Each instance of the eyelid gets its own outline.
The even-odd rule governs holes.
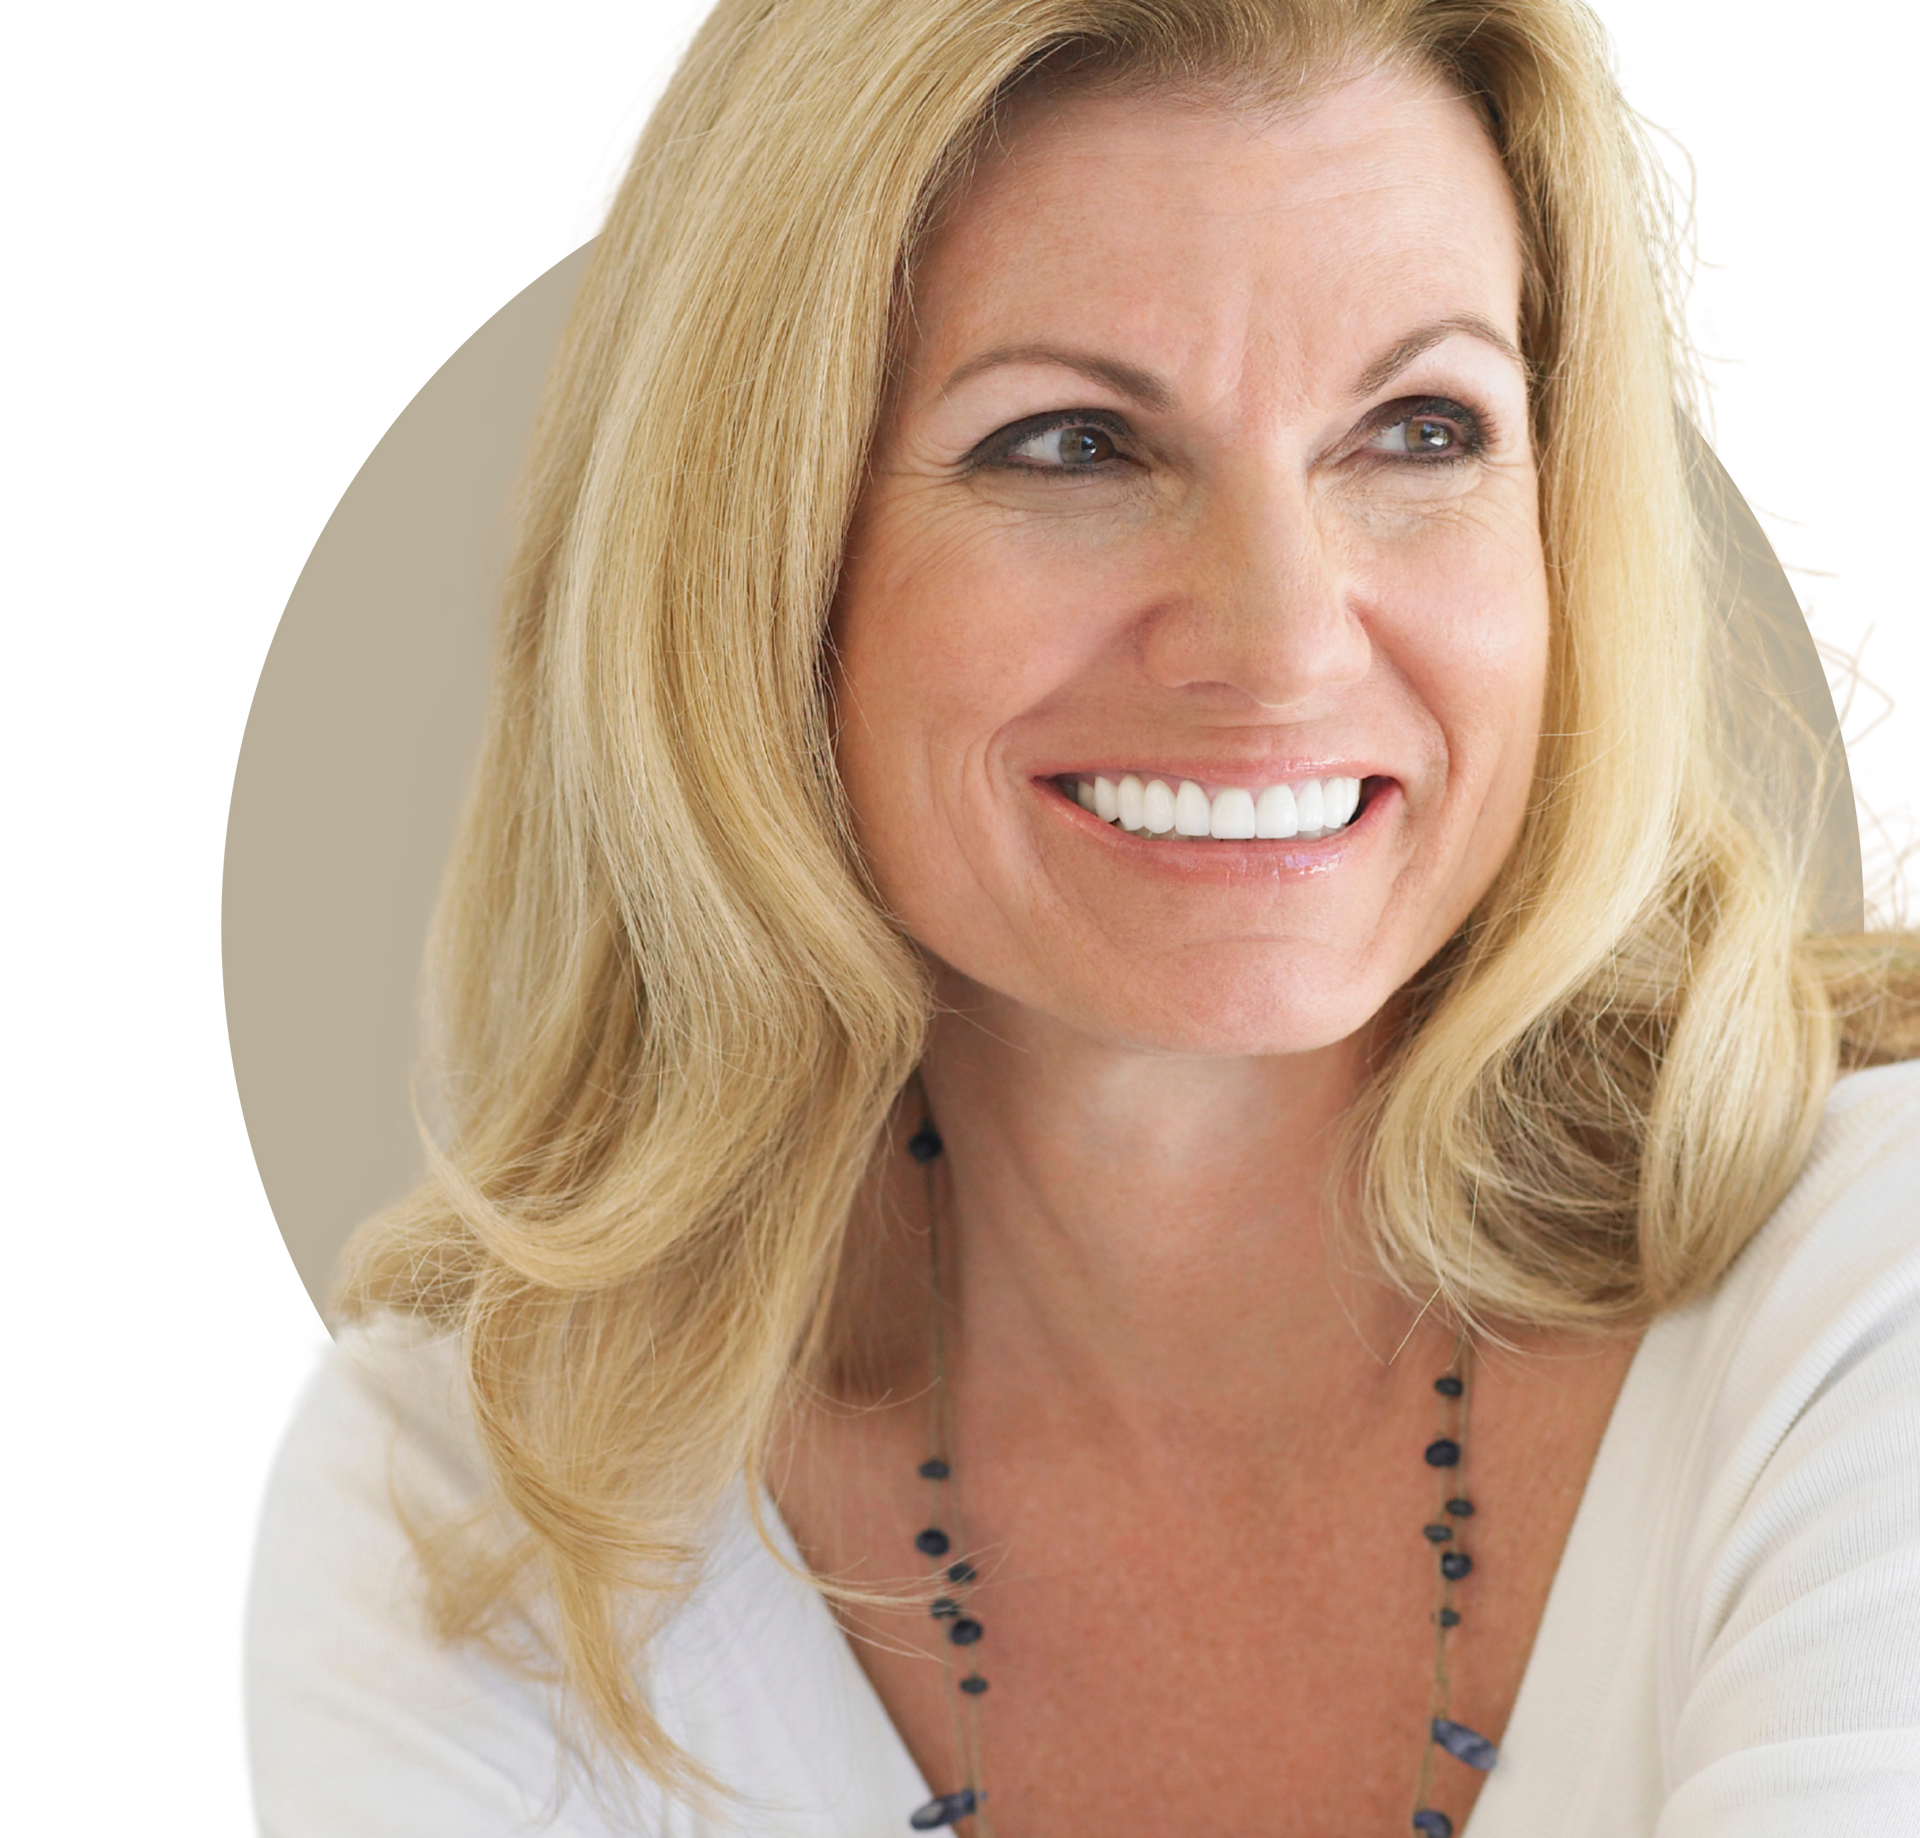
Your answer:
[[[1363,447],[1378,434],[1412,420],[1428,419],[1459,424],[1466,443],[1465,453],[1453,457],[1478,456],[1494,443],[1498,429],[1490,415],[1457,398],[1428,394],[1399,398],[1382,405],[1366,417],[1359,433],[1359,446]]]
[[[1137,445],[1134,432],[1123,417],[1107,409],[1071,408],[1045,412],[1010,423],[985,437],[962,458],[961,465],[969,469],[1002,462],[1012,450],[1039,435],[1069,427],[1082,426],[1097,427],[1128,446]],[[1064,471],[1068,468],[1025,466],[1016,469],[1035,471]]]
[[[1070,407],[1021,418],[989,433],[960,459],[960,468],[969,470],[1001,464],[1015,448],[1044,433],[1075,426],[1098,427],[1124,446],[1138,449],[1138,437],[1123,415],[1109,409]],[[1427,393],[1397,398],[1379,406],[1364,419],[1356,445],[1361,447],[1384,430],[1421,417],[1454,422],[1460,426],[1466,448],[1454,458],[1476,457],[1494,443],[1499,430],[1491,415],[1456,397]],[[1008,469],[1038,472],[1065,472],[1074,469],[1018,463]]]

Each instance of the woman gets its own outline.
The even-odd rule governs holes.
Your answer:
[[[647,132],[575,320],[533,471],[488,750],[439,940],[453,1138],[425,1192],[359,1239],[345,1295],[361,1319],[301,1415],[269,1507],[255,1604],[253,1706],[263,1820],[272,1832],[1002,1833],[1343,1833],[1891,1832],[1920,1807],[1919,1079],[1890,1061],[1913,1039],[1910,946],[1807,939],[1792,812],[1728,765],[1675,406],[1683,390],[1633,149],[1590,22],[1560,0],[722,0]]]

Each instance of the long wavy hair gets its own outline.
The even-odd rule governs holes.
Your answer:
[[[1407,993],[1405,1025],[1344,1135],[1359,1234],[1394,1280],[1466,1317],[1570,1326],[1642,1319],[1711,1287],[1795,1177],[1838,1061],[1900,1056],[1916,1047],[1914,946],[1904,938],[1809,939],[1801,884],[1806,823],[1765,804],[1731,761],[1680,418],[1689,397],[1663,214],[1595,21],[1576,0],[720,0],[646,128],[573,315],[526,481],[483,762],[435,930],[436,1027],[451,1134],[420,1191],[355,1237],[341,1295],[345,1313],[395,1309],[459,1334],[478,1427],[510,1534],[419,1539],[444,1635],[485,1639],[534,1598],[572,1702],[605,1748],[664,1781],[691,1777],[645,1700],[644,1642],[696,1577],[704,1530],[816,1363],[852,1204],[920,1055],[931,1008],[926,967],[874,897],[836,775],[823,634],[922,234],[1017,88],[1125,83],[1239,107],[1284,108],[1344,73],[1392,62],[1436,73],[1477,109],[1510,177],[1526,254],[1522,309],[1551,597],[1551,669],[1536,784],[1518,844],[1474,914]],[[1783,712],[1782,754],[1809,743]]]

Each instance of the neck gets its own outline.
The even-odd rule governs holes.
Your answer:
[[[1082,1036],[967,984],[949,988],[922,1073],[929,1104],[947,1148],[938,1177],[943,1237],[957,1313],[954,1369],[997,1373],[1002,1382],[1098,1397],[1104,1410],[1163,1422],[1202,1407],[1208,1416],[1270,1413],[1277,1387],[1346,1385],[1380,1371],[1418,1312],[1337,1241],[1328,1200],[1336,1129],[1365,1079],[1368,1042],[1355,1038],[1305,1054],[1257,1058],[1180,1058],[1127,1050]]]

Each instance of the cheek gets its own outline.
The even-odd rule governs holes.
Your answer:
[[[1045,708],[1051,697],[1075,680],[1102,643],[1096,615],[1104,597],[1089,593],[1088,572],[1058,550],[1014,529],[918,505],[911,494],[874,512],[861,528],[862,546],[850,554],[832,624],[848,741],[860,726],[901,746],[911,733],[943,745],[977,749],[1010,724]]]
[[[1523,806],[1540,724],[1548,656],[1549,606],[1544,561],[1529,497],[1496,515],[1474,509],[1429,528],[1402,549],[1379,560],[1372,591],[1376,643],[1428,713],[1444,755],[1448,794],[1477,803]]]
[[[1089,632],[1073,615],[1071,578],[1024,551],[1020,542],[919,506],[909,492],[868,512],[856,528],[832,623],[840,772],[877,877],[891,892],[944,871],[955,860],[954,843],[1001,820],[1012,783],[1000,769],[1002,753],[1026,720],[1046,710],[1083,667]]]

